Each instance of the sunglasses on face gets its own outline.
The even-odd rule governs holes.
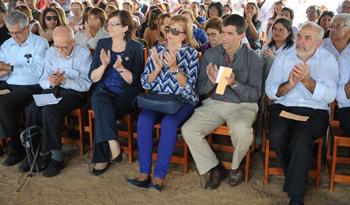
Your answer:
[[[210,3],[204,3],[204,5],[208,6]]]
[[[48,21],[51,21],[53,19],[55,21],[59,20],[58,19],[58,16],[47,16],[44,18]]]
[[[186,33],[184,32],[180,32],[180,30],[176,28],[172,29],[168,26],[165,27],[165,32],[168,33],[173,32],[171,33],[175,36],[179,36],[180,33]]]
[[[181,4],[189,4],[189,2],[184,2]]]

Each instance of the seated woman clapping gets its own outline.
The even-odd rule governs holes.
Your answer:
[[[140,79],[143,69],[143,45],[131,39],[132,31],[134,26],[131,14],[126,11],[120,11],[118,10],[111,13],[107,21],[107,28],[110,38],[99,39],[95,50],[89,76],[92,82],[96,83],[91,100],[91,105],[95,115],[95,127],[93,151],[92,163],[96,163],[95,167],[92,172],[92,176],[98,176],[105,172],[110,162],[110,157],[112,156],[112,162],[116,167],[122,160],[122,155],[123,151],[118,142],[118,130],[116,126],[116,121],[120,118],[134,111],[132,104],[135,97],[142,91]]]
[[[181,15],[177,15],[172,17],[165,29],[168,41],[167,44],[153,47],[147,61],[141,80],[143,88],[152,92],[164,94],[170,93],[181,97],[185,102],[181,108],[174,114],[168,114],[148,109],[143,109],[140,114],[137,125],[139,155],[140,175],[135,179],[129,179],[127,183],[131,186],[147,188],[154,191],[161,191],[163,186],[163,181],[168,171],[171,156],[175,147],[177,132],[177,128],[183,124],[192,114],[198,102],[198,95],[196,91],[196,83],[198,75],[198,68],[199,64],[198,57],[198,52],[194,49],[187,46],[192,36],[192,23],[185,17]],[[153,148],[153,126],[161,121],[161,134],[158,149],[158,157],[154,173],[154,177],[151,181],[152,152]]]

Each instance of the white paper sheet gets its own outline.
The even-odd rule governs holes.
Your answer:
[[[218,74],[216,79],[216,83],[219,83],[224,69],[224,66],[220,66],[219,69]],[[231,69],[232,71],[232,68],[228,68]],[[227,81],[226,86],[228,83]]]
[[[49,93],[51,94],[41,94],[33,95],[34,100],[36,105],[38,106],[42,106],[49,105],[58,104],[59,102],[62,98],[57,98],[53,95],[55,94]]]

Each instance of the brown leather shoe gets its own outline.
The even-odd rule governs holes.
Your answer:
[[[218,170],[211,170],[211,173],[209,178],[206,183],[205,188],[207,190],[212,190],[217,189],[220,185],[220,181],[224,180],[227,176],[227,171],[225,168],[224,171],[220,173]]]
[[[229,174],[229,185],[232,187],[236,186],[241,182],[244,177],[244,166],[240,165],[236,170],[231,170]]]

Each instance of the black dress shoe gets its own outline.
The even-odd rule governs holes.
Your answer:
[[[93,169],[91,173],[91,175],[96,176],[98,176],[104,173],[107,169],[110,164],[109,160],[108,163],[106,167],[104,169],[98,170],[94,168]]]
[[[289,205],[304,205],[304,203],[300,203],[290,200]]]
[[[38,155],[36,162],[37,166],[38,164],[39,171],[37,171],[37,167],[35,166],[34,165],[33,172],[40,172],[48,167],[51,161],[51,152],[49,152],[42,155]],[[19,168],[19,172],[28,172],[30,171],[31,163],[30,165],[27,157],[20,166]]]
[[[148,190],[154,192],[161,192],[163,187],[163,182],[161,186],[159,186],[159,185],[154,183],[150,183],[148,187]]]
[[[123,158],[122,155],[124,152],[124,150],[121,146],[121,150],[120,153],[116,158],[112,160],[113,165],[116,166],[121,162]]]
[[[149,178],[143,181],[137,181],[137,179],[128,179],[127,184],[132,187],[135,187],[148,188],[148,187],[151,182],[151,177],[149,177]]]
[[[45,177],[52,177],[57,175],[60,171],[60,170],[64,168],[64,160],[60,162],[53,159],[51,159],[51,161],[49,165],[45,171],[43,172],[42,176]]]
[[[11,150],[9,155],[5,160],[2,165],[5,166],[12,166],[22,161],[26,156],[26,152],[24,149],[20,151],[15,150]]]

